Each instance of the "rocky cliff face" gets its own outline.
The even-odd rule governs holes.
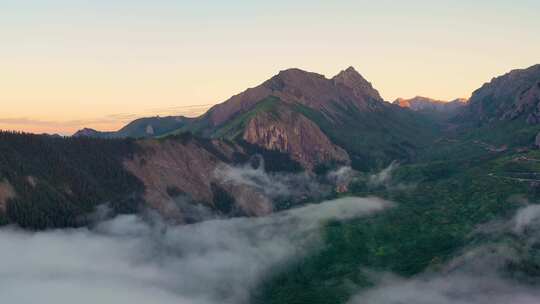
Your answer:
[[[272,212],[272,205],[270,200],[248,186],[242,186],[225,183],[216,177],[215,173],[217,168],[224,165],[233,159],[235,153],[243,153],[240,147],[216,141],[204,143],[194,139],[181,140],[173,139],[165,140],[143,140],[137,143],[142,149],[131,159],[125,160],[124,164],[127,169],[144,183],[145,189],[144,198],[147,203],[166,217],[182,221],[187,220],[183,209],[199,205],[204,206],[214,211],[221,211],[225,213],[234,213],[252,216],[263,215]],[[219,205],[225,199],[219,195],[228,197],[231,205],[224,208]]]
[[[537,83],[524,92],[519,98],[516,104],[516,109],[512,115],[515,116],[520,114],[517,113],[528,113],[527,115],[526,122],[531,125],[540,124],[540,78]]]
[[[512,120],[518,118],[528,119],[530,123],[537,123],[540,111],[538,107],[540,100],[540,65],[536,65],[525,69],[514,70],[504,75],[494,78],[490,81],[474,92],[470,100],[469,104],[460,115],[463,120],[482,122],[487,122],[495,120]]]
[[[280,107],[276,111],[260,113],[249,121],[243,133],[243,139],[248,142],[259,146],[269,150],[276,150],[290,155],[292,159],[298,161],[302,166],[308,170],[313,170],[317,165],[329,162],[335,162],[343,164],[350,164],[350,160],[346,151],[332,143],[316,124],[299,113],[291,111],[285,107]]]
[[[256,87],[249,89],[210,109],[207,114],[212,124],[216,126],[225,122],[235,115],[248,110],[260,101],[269,96],[274,96],[286,103],[293,104],[297,103],[318,111],[329,113],[335,112],[336,103],[344,107],[350,106],[359,109],[365,109],[369,107],[376,107],[378,102],[382,100],[377,91],[359,74],[353,68],[349,68],[331,79],[327,79],[322,75],[297,69],[290,69],[282,71],[267,81]]]

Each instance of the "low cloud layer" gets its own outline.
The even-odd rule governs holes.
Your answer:
[[[262,278],[293,259],[298,258],[320,246],[320,229],[323,223],[330,220],[343,220],[364,216],[391,206],[389,202],[378,199],[342,198],[271,215],[263,218],[239,218],[223,220],[213,220],[185,226],[168,226],[158,219],[149,221],[133,215],[121,216],[99,224],[91,229],[77,229],[30,233],[11,228],[0,229],[0,259],[5,262],[0,267],[0,292],[3,302],[24,304],[37,303],[116,303],[202,304],[225,303],[238,304],[247,302],[251,291]]]
[[[390,164],[390,165],[379,172],[375,174],[369,176],[369,180],[368,181],[369,185],[374,186],[379,186],[386,185],[391,182],[393,172],[399,167],[399,166],[398,162],[394,161]]]
[[[378,172],[374,174],[369,175],[367,179],[367,186],[370,188],[379,188],[381,187],[391,191],[399,191],[411,189],[415,188],[415,184],[399,182],[395,181],[394,175],[395,171],[399,168],[399,163],[396,161],[394,161],[385,168]]]
[[[512,269],[511,265],[518,265],[525,261],[537,262],[536,257],[530,255],[530,249],[540,245],[538,236],[540,231],[540,205],[531,205],[521,209],[516,213],[515,217],[508,221],[496,221],[479,228],[475,234],[480,239],[489,238],[478,246],[468,249],[445,265],[442,270],[435,272],[427,272],[410,279],[400,278],[390,274],[372,274],[372,278],[376,283],[376,287],[361,292],[351,300],[349,304],[399,304],[403,303],[426,304],[533,304],[540,303],[540,290],[528,280],[528,276],[519,269]]]
[[[421,304],[507,304],[511,303],[518,304],[535,304],[540,303],[540,292],[536,290],[508,282],[496,276],[484,275],[472,275],[454,274],[456,275],[441,276],[423,279],[406,280],[402,280],[394,278],[389,278],[381,283],[381,286],[359,296],[351,303],[358,304],[362,303],[371,304],[400,304],[404,303]]]
[[[224,182],[239,185],[249,186],[273,200],[284,199],[296,201],[308,198],[313,199],[319,199],[327,197],[337,185],[348,185],[350,181],[354,178],[356,172],[349,167],[341,167],[333,171],[328,172],[325,176],[316,176],[306,172],[296,173],[274,172],[266,172],[264,166],[264,159],[260,156],[247,164],[240,166],[223,165],[215,170],[215,177]]]

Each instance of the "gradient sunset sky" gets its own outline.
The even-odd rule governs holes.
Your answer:
[[[386,100],[421,95],[444,100],[470,96],[471,92],[493,77],[517,68],[524,68],[540,62],[540,0],[503,0],[320,1],[234,1],[44,0],[0,0],[0,129],[69,134],[84,126],[105,130],[116,129],[126,122],[141,116],[184,114],[193,116],[243,90],[257,85],[283,69],[295,67],[324,74],[329,77],[352,65],[378,89]]]

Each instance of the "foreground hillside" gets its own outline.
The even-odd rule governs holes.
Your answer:
[[[337,188],[346,189],[348,181],[329,176],[326,172],[319,175],[307,170],[287,154],[262,148],[248,143],[205,139],[186,133],[161,139],[99,139],[88,137],[61,137],[5,132],[0,133],[0,224],[14,223],[26,228],[38,229],[85,226],[92,223],[96,217],[142,212],[146,210],[156,211],[163,217],[176,223],[188,223],[216,217],[260,216],[310,200],[317,200],[334,195]]]
[[[146,208],[157,210],[164,216],[179,222],[198,220],[198,216],[192,217],[192,211],[200,207],[211,213],[227,215],[260,215],[272,212],[273,206],[270,199],[253,186],[224,179],[216,174],[220,170],[227,172],[235,165],[249,164],[250,157],[255,154],[262,155],[266,160],[266,169],[272,171],[298,171],[301,167],[287,156],[277,152],[261,150],[246,144],[242,146],[226,142],[201,139],[186,134],[161,140],[99,139],[84,137],[65,138],[49,136],[0,132],[0,223],[15,223],[25,227],[38,229],[58,227],[74,227],[88,224],[99,206],[107,206],[112,214],[134,213]]]

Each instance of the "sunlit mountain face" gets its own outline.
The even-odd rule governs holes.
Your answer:
[[[5,303],[88,303],[273,304],[296,303],[333,304],[523,304],[540,303],[540,111],[539,18],[540,3],[471,3],[412,1],[405,3],[348,1],[286,3],[279,0],[269,3],[209,3],[120,1],[3,3],[0,16],[0,155],[0,297]]]

